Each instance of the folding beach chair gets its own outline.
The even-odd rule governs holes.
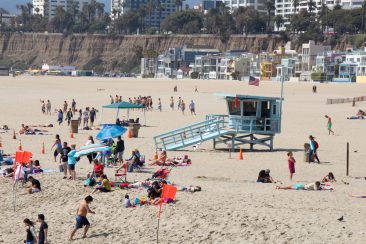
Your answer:
[[[119,181],[118,180],[123,182],[127,182],[127,163],[123,165],[123,171],[119,170],[115,173],[115,181]]]

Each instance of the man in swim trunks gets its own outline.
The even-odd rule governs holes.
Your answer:
[[[80,205],[77,210],[76,219],[76,223],[75,227],[72,231],[69,239],[70,241],[74,239],[73,238],[77,230],[83,228],[83,226],[85,226],[84,231],[82,238],[86,238],[87,237],[87,233],[90,226],[90,224],[87,218],[86,217],[88,213],[95,214],[95,212],[90,210],[89,205],[93,200],[93,197],[89,195],[80,203]]]

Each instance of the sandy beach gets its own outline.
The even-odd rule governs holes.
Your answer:
[[[169,178],[172,182],[182,185],[196,185],[202,187],[202,191],[194,193],[178,192],[175,204],[164,205],[160,224],[159,243],[364,243],[366,238],[365,199],[353,198],[347,194],[365,194],[366,179],[357,177],[366,177],[365,120],[346,120],[360,109],[366,109],[366,102],[357,103],[354,108],[351,103],[326,105],[326,98],[345,98],[365,95],[366,84],[318,84],[318,94],[311,93],[312,83],[286,83],[284,91],[282,133],[275,136],[273,152],[260,147],[254,152],[248,152],[248,146],[244,148],[244,160],[239,160],[237,152],[233,153],[231,160],[226,150],[213,150],[211,141],[204,142],[195,152],[190,146],[183,151],[168,152],[168,156],[187,155],[192,159],[192,166],[173,168]],[[147,112],[147,126],[140,129],[139,138],[125,138],[125,157],[129,156],[131,151],[137,147],[148,159],[154,156],[153,136],[197,122],[204,120],[206,114],[227,114],[225,102],[214,94],[220,92],[238,94],[280,96],[280,83],[262,82],[259,87],[248,86],[247,82],[207,80],[165,80],[126,78],[87,78],[22,76],[18,77],[0,77],[0,125],[8,125],[11,130],[0,134],[5,153],[15,153],[21,138],[23,149],[34,153],[34,159],[39,159],[43,168],[58,170],[60,164],[54,162],[51,148],[56,134],[60,134],[62,140],[79,147],[85,144],[89,135],[96,136],[97,130],[82,130],[71,139],[67,124],[58,125],[56,115],[42,115],[40,99],[51,100],[52,110],[62,108],[63,101],[76,100],[78,108],[93,107],[99,109],[96,122],[100,123],[101,107],[109,103],[109,95],[121,95],[124,100],[141,95],[150,95],[153,99],[154,111]],[[18,190],[16,213],[12,208],[12,185],[9,179],[0,178],[0,243],[22,243],[25,237],[24,218],[36,219],[38,213],[43,213],[49,226],[49,243],[68,243],[68,237],[75,223],[75,213],[79,202],[93,190],[82,186],[86,175],[92,168],[85,157],[76,166],[78,181],[63,180],[60,172],[35,175],[42,183],[42,192],[30,195],[23,189]],[[126,190],[115,190],[110,193],[96,193],[91,207],[97,214],[88,216],[91,226],[87,239],[81,239],[81,231],[77,232],[75,243],[156,243],[157,206],[145,206],[128,209],[121,207]],[[315,191],[275,190],[275,184],[255,184],[259,170],[269,168],[272,177],[286,185],[302,182],[307,183],[322,179],[329,171],[333,172],[337,180],[333,185],[335,191]],[[303,146],[309,135],[315,135],[319,144],[318,154],[322,164],[303,163]],[[18,131],[22,123],[31,125],[51,123],[56,125],[43,135],[17,135],[17,140],[12,140],[12,129]],[[187,108],[185,115],[169,108],[169,99],[172,95],[176,101],[179,95],[188,105],[190,100],[195,100],[197,116],[191,116]],[[146,166],[143,172],[128,174],[128,181],[138,181],[148,178],[159,166]],[[290,183],[286,152],[293,151],[296,161],[296,174]],[[332,116],[335,136],[328,135],[325,114]],[[350,142],[350,176],[346,177],[346,142]],[[131,198],[147,196],[146,190],[134,189],[128,191]],[[102,122],[114,122],[115,111],[105,111]],[[143,118],[141,111],[132,111],[129,116]],[[114,180],[114,169],[109,168],[105,171],[110,178]],[[158,97],[162,100],[162,112],[156,110]],[[42,143],[45,143],[46,155],[41,154]],[[178,93],[173,93],[174,85],[178,85]],[[344,215],[344,222],[336,220]],[[199,93],[193,92],[197,85]]]

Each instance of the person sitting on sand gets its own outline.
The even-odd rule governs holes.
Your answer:
[[[317,182],[307,184],[303,184],[301,183],[293,185],[287,186],[276,186],[276,189],[289,190],[306,190],[310,191],[312,190],[317,191],[315,190],[320,190],[321,183],[319,181],[315,181]]]
[[[111,191],[111,187],[110,182],[106,175],[104,174],[102,174],[98,180],[101,184],[102,185],[97,185],[92,193],[94,193],[98,191],[103,192],[109,192]]]
[[[262,170],[260,171],[258,176],[257,183],[272,183],[274,182],[271,176],[270,175],[270,170],[268,169],[266,170]]]
[[[73,238],[77,230],[85,226],[84,231],[82,238],[86,238],[87,236],[88,229],[90,228],[90,224],[87,218],[86,217],[88,213],[94,214],[96,213],[89,208],[89,204],[93,201],[93,197],[89,195],[80,203],[80,205],[77,210],[76,215],[76,223],[75,227],[71,233],[70,236],[69,241],[73,240]]]
[[[324,178],[322,180],[323,183],[328,182],[336,182],[336,180],[333,173],[331,172],[329,172],[328,175],[324,176]]]
[[[163,150],[160,155],[158,159],[157,160],[153,160],[149,165],[151,166],[155,165],[160,166],[165,166],[174,165],[174,163],[173,163],[169,160],[167,160],[167,155],[166,151]]]
[[[351,197],[360,198],[366,198],[366,195],[361,195],[347,194]]]
[[[11,167],[9,168],[7,168],[2,171],[3,178],[4,177],[13,177],[14,173],[14,169]]]
[[[162,188],[163,184],[162,182],[154,181],[152,184],[152,188],[151,186],[148,190],[148,197],[150,201],[154,204],[155,204],[159,203],[161,196],[162,192]]]
[[[28,191],[29,194],[36,193],[41,191],[41,186],[40,182],[36,179],[35,179],[31,176],[29,176],[28,179],[30,183],[30,185],[26,188],[29,188]]]
[[[104,165],[99,163],[100,162],[96,159],[94,159],[94,161],[93,170],[96,177],[101,177],[99,176],[103,175],[104,171]]]

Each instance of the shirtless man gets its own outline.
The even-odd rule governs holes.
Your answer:
[[[95,212],[90,210],[89,205],[93,200],[93,197],[89,195],[80,203],[80,205],[77,210],[76,222],[76,226],[75,227],[71,233],[69,240],[73,240],[73,238],[77,230],[85,226],[84,231],[82,238],[86,238],[87,236],[87,232],[90,226],[90,224],[87,218],[86,217],[88,213],[95,214]]]

